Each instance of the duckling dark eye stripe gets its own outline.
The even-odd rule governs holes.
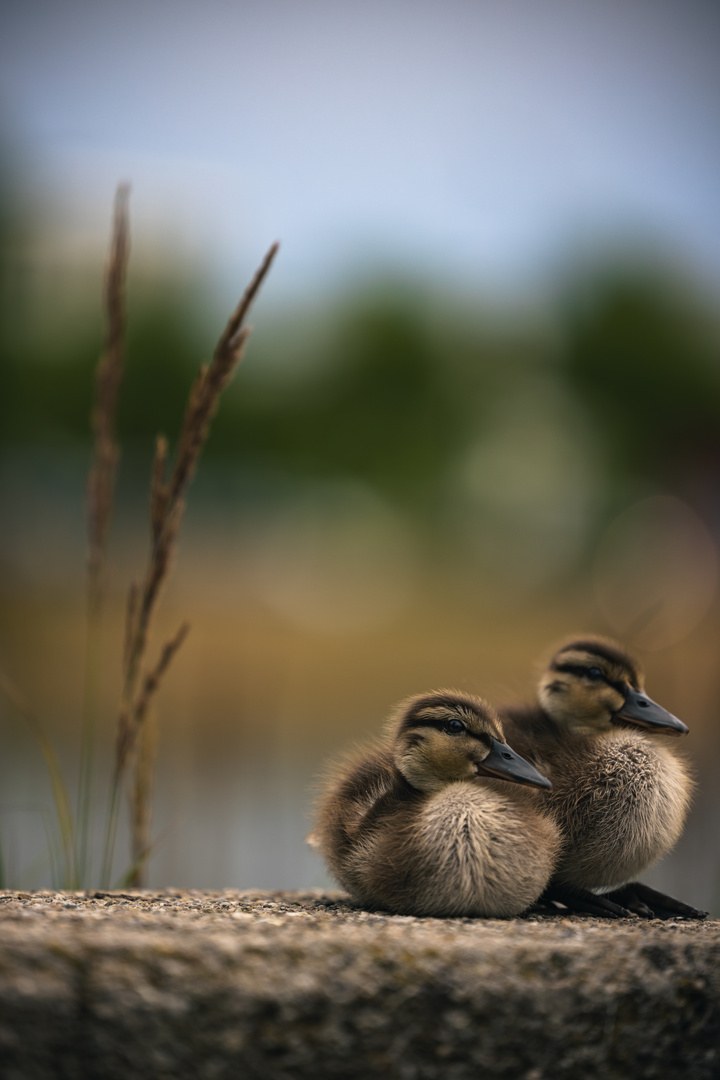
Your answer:
[[[581,665],[552,663],[552,669],[559,672],[569,673],[581,677],[588,677],[588,668]],[[607,683],[609,682],[605,675],[601,674],[600,678]]]
[[[581,665],[576,665],[567,663],[565,664],[554,662],[551,666],[553,670],[560,672],[568,673],[580,676],[586,676],[589,669]]]
[[[443,718],[437,717],[417,716],[408,718],[405,727],[408,730],[425,727],[431,727],[443,732],[449,719],[454,719],[451,717]],[[466,727],[463,733],[488,745],[487,735],[478,734]]]
[[[447,721],[438,717],[418,715],[407,717],[403,725],[406,730],[411,730],[417,728],[426,728],[430,727],[437,728],[442,728]]]
[[[581,665],[552,663],[552,670],[573,674],[582,677],[587,677],[589,669]],[[600,679],[594,681],[603,681],[624,696],[627,692],[627,686],[619,682],[612,680],[604,674],[601,673]]]

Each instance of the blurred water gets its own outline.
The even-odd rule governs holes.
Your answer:
[[[237,572],[236,534],[190,529],[181,548],[177,574],[165,597],[150,654],[190,614],[193,629],[157,697],[160,732],[150,884],[210,888],[296,888],[330,884],[322,863],[304,841],[311,824],[313,785],[327,758],[377,734],[390,706],[410,693],[448,685],[479,693],[495,703],[531,697],[536,662],[557,639],[577,630],[606,631],[589,579],[561,590],[522,593],[509,605],[503,588],[476,573],[471,589],[460,589],[451,569],[415,567],[392,611],[369,595],[359,598],[357,618],[333,619],[309,615],[264,593],[263,576]],[[57,748],[71,788],[76,778],[84,641],[84,617],[81,599],[82,566],[75,544],[57,545],[49,554],[46,541],[53,534],[46,522],[23,552],[25,571],[3,577],[0,635],[3,662],[33,704]],[[699,784],[691,817],[676,850],[645,878],[652,884],[720,914],[718,836],[720,808],[715,777],[720,761],[717,661],[720,613],[715,603],[693,630],[672,645],[644,655],[649,693],[689,723],[692,733],[679,749],[691,759]],[[6,881],[22,888],[58,883],[46,852],[55,821],[49,784],[38,747],[4,700],[0,701],[0,825]],[[115,579],[102,644],[102,687],[95,853],[98,866],[105,806],[102,783],[107,781],[118,696],[123,595]],[[117,874],[127,867],[127,834],[124,822],[118,844]],[[382,590],[386,569],[362,577],[364,591]],[[354,592],[339,583],[343,604],[354,604]],[[333,564],[327,580],[338,582],[338,564]],[[46,563],[43,574],[32,566],[36,556]]]
[[[192,745],[174,745],[166,739],[161,753],[155,809],[155,848],[150,862],[149,885],[214,889],[231,888],[296,889],[333,886],[322,861],[304,841],[312,823],[312,793],[323,762],[325,746],[315,745],[316,757],[292,762],[263,755],[247,758],[238,740],[231,735],[218,739],[199,761]],[[55,825],[47,781],[31,747],[21,755],[6,749],[0,768],[0,816],[7,885],[26,888],[59,884],[48,861],[48,839]],[[648,884],[720,915],[720,858],[717,847],[720,807],[714,792],[713,769],[699,768],[701,784],[687,826],[675,850],[642,877]],[[123,828],[118,845],[122,854],[125,835]],[[95,845],[99,862],[100,844]]]

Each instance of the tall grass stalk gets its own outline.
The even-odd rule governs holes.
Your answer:
[[[4,672],[0,671],[0,687],[19,714],[24,720],[43,756],[50,781],[55,808],[60,844],[62,868],[61,883],[64,888],[74,889],[77,879],[76,841],[74,824],[70,800],[64,777],[52,743],[44,733],[39,721],[19,690]]]
[[[78,885],[84,884],[88,869],[93,793],[93,776],[99,703],[102,614],[106,589],[107,548],[113,511],[119,449],[116,436],[117,401],[124,370],[126,311],[126,282],[129,253],[129,185],[120,185],[116,193],[111,243],[105,276],[104,298],[105,320],[105,345],[96,370],[95,393],[91,422],[93,437],[93,459],[88,479],[87,500],[88,554],[85,676],[83,700],[77,807],[77,865]]]
[[[41,817],[46,838],[47,848],[49,855],[51,876],[51,880],[62,885],[64,878],[62,863],[62,852],[58,851],[58,847],[55,834],[56,823],[51,812],[47,809],[41,810]],[[26,869],[25,874],[31,877],[31,873]]]
[[[249,332],[244,321],[279,247],[272,245],[224,329],[209,364],[202,366],[191,388],[172,467],[168,474],[168,445],[164,436],[157,437],[150,489],[150,551],[143,581],[130,584],[126,608],[121,696],[107,805],[100,879],[101,888],[110,888],[121,804],[126,785],[129,789],[132,861],[122,880],[125,885],[142,885],[151,848],[151,812],[157,739],[151,706],[163,678],[190,630],[186,622],[165,642],[152,664],[147,657],[150,631],[159,596],[170,571],[185,508],[187,493],[221,396],[242,357]],[[113,229],[105,280],[105,345],[98,364],[92,415],[93,459],[88,480],[87,638],[76,819],[55,750],[15,684],[0,670],[0,688],[25,720],[45,760],[54,798],[59,846],[49,840],[51,864],[62,864],[61,881],[64,888],[82,887],[92,875],[90,860],[94,778],[100,683],[100,635],[106,584],[107,549],[115,497],[115,483],[119,452],[116,434],[117,401],[124,369],[126,311],[125,292],[129,250],[128,185],[121,185],[116,192]],[[0,886],[6,871],[0,845]]]
[[[136,870],[128,884],[144,883],[149,836],[151,777],[150,740],[144,752],[138,753],[138,741],[147,724],[150,705],[166,671],[186,637],[189,628],[185,622],[163,646],[155,663],[148,667],[147,652],[151,624],[163,586],[169,574],[186,505],[187,493],[221,396],[242,357],[250,330],[243,323],[277,252],[278,244],[272,245],[221,334],[209,364],[202,366],[191,388],[180,433],[173,466],[168,475],[168,444],[163,435],[157,438],[153,465],[150,495],[151,546],[143,583],[130,585],[126,613],[123,683],[117,726],[114,763],[101,874],[101,886],[107,888],[111,882],[122,789],[129,776],[132,784],[131,805],[131,834]]]

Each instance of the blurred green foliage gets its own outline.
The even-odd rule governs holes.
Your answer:
[[[244,472],[294,479],[349,478],[366,482],[392,502],[429,520],[441,500],[449,477],[501,407],[506,416],[514,401],[533,397],[538,378],[553,382],[589,426],[608,477],[667,483],[670,461],[692,471],[697,456],[720,461],[720,335],[707,303],[682,280],[641,262],[629,270],[626,258],[620,267],[587,267],[559,281],[555,299],[540,320],[517,310],[483,318],[475,311],[442,300],[432,289],[384,282],[331,305],[323,315],[297,315],[303,334],[286,319],[284,330],[258,325],[249,345],[249,357],[223,401],[205,453],[242,465]],[[53,268],[29,256],[31,232],[0,206],[0,447],[21,443],[89,445],[88,425],[94,368],[102,342],[100,267],[92,280],[86,268]],[[132,262],[126,374],[121,394],[118,429],[124,446],[150,448],[158,430],[175,436],[195,369],[212,348],[202,289],[178,282],[170,271],[162,289]],[[62,297],[76,293],[69,316]]]
[[[713,445],[720,450],[720,338],[717,325],[698,296],[691,294],[685,284],[659,275],[652,267],[640,266],[633,272],[620,268],[595,274],[588,282],[570,292],[565,305],[565,373],[574,392],[591,413],[616,469],[661,478],[679,457],[691,458]]]
[[[35,280],[18,281],[34,274],[25,267],[21,275],[12,257],[0,258],[0,443],[53,442],[89,443],[89,422],[95,370],[103,339],[99,272],[92,305],[69,317],[63,315],[54,293],[54,278],[39,271]],[[121,434],[130,440],[148,437],[159,431],[178,428],[192,372],[197,368],[204,342],[195,314],[182,297],[169,290],[141,291],[128,323],[127,362],[118,419]]]
[[[376,302],[362,302],[333,317],[334,327],[330,335],[318,328],[320,355],[302,383],[293,377],[286,387],[276,368],[271,380],[262,376],[264,343],[259,340],[251,362],[257,377],[242,384],[242,376],[228,399],[213,436],[213,448],[296,476],[349,477],[364,480],[397,501],[422,504],[462,445],[466,426],[453,399],[453,384],[442,356],[442,345],[424,331],[416,310],[403,298],[388,297]]]

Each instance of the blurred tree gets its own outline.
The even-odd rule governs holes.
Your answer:
[[[617,269],[591,275],[571,290],[565,313],[565,375],[590,415],[594,417],[608,463],[615,476],[638,478],[662,484],[693,502],[706,518],[716,516],[720,473],[720,328],[698,296],[690,293],[685,283],[642,265],[630,271]]]
[[[390,295],[379,300],[347,306],[336,318],[333,335],[317,334],[325,352],[300,384],[294,379],[288,388],[276,377],[273,382],[251,381],[235,388],[213,434],[213,448],[298,476],[346,476],[366,481],[391,498],[418,509],[432,501],[439,483],[467,437],[468,417],[457,407],[457,387],[453,385],[453,366],[445,354],[446,346],[423,327],[422,309]],[[262,357],[254,356],[253,366],[262,368]]]
[[[71,317],[64,317],[53,288],[52,277],[41,268],[21,268],[13,257],[1,253],[0,264],[0,443],[72,443],[89,446],[89,418],[95,367],[102,342],[99,291],[96,311],[87,304]],[[132,290],[128,331],[128,360],[119,411],[119,428],[122,441],[141,440],[149,445],[158,430],[174,433],[179,427],[189,384],[207,343],[201,328],[200,314],[179,290],[148,288],[140,279]]]
[[[578,412],[591,418],[610,476],[664,484],[683,494],[699,484],[694,503],[708,503],[720,466],[720,333],[698,298],[680,281],[642,266],[576,274],[559,307],[561,350],[555,348],[540,323],[521,319],[516,311],[494,312],[486,319],[403,282],[376,286],[306,320],[303,358],[295,326],[273,336],[260,325],[251,339],[249,360],[224,401],[206,449],[207,455],[241,464],[244,473],[295,480],[345,477],[365,482],[417,517],[430,522],[454,469],[500,417],[513,418],[513,402],[539,401],[538,385],[555,386],[578,403]],[[0,447],[20,442],[89,445],[89,415],[94,367],[101,340],[99,267],[50,265],[36,254],[43,249],[11,183],[0,172]],[[131,271],[127,368],[120,399],[119,435],[128,452],[140,446],[148,454],[158,430],[173,438],[179,429],[187,390],[197,365],[215,344],[205,331],[204,293],[197,281],[182,281],[169,269],[162,289],[135,262]],[[284,364],[272,359],[270,349],[286,354]],[[316,352],[308,363],[308,339]]]

